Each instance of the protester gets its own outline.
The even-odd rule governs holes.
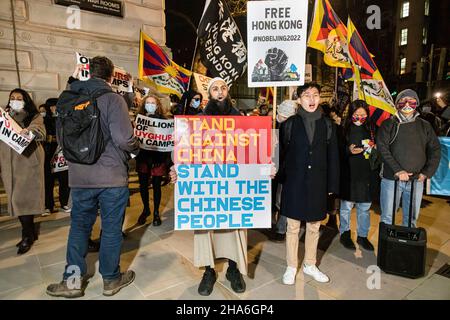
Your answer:
[[[276,242],[284,242],[286,234],[287,222],[286,217],[280,214],[280,205],[277,200],[278,196],[281,191],[282,187],[277,174],[273,180],[272,178],[272,216],[275,222],[275,224],[270,235],[269,239]],[[276,120],[276,129],[279,129],[280,125],[290,117],[296,113],[298,104],[292,100],[285,100],[278,106]],[[279,149],[279,144],[277,144],[276,148]],[[279,152],[279,150],[275,150],[275,153]]]
[[[395,102],[397,111],[394,117],[383,122],[377,134],[377,146],[383,161],[381,172],[382,177],[380,198],[381,212],[381,221],[391,225],[394,202],[394,180],[400,180],[395,204],[396,211],[399,205],[399,199],[402,198],[402,210],[408,210],[411,204],[414,212],[411,223],[415,227],[419,214],[423,191],[423,184],[426,179],[431,178],[437,169],[440,161],[440,144],[430,124],[426,121],[420,118],[416,109],[419,105],[419,99],[417,93],[409,88],[399,93]],[[414,189],[414,205],[410,203],[411,184],[417,179]],[[408,226],[408,211],[404,211],[403,216],[403,225]]]
[[[43,119],[29,94],[22,89],[16,88],[10,92],[7,105],[4,109],[14,121],[23,128],[20,135],[28,136],[31,132],[34,136],[33,140],[21,154],[19,154],[4,142],[0,142],[0,170],[3,183],[7,196],[9,216],[18,217],[22,227],[22,239],[17,245],[18,249],[17,254],[23,254],[29,251],[34,243],[38,238],[39,233],[38,226],[34,221],[34,215],[41,215],[44,211],[45,188],[44,183],[44,150],[41,142],[45,140],[46,133]]]
[[[297,88],[298,102],[300,106],[296,115],[283,122],[280,129],[280,179],[283,184],[281,200],[281,214],[287,217],[286,249],[287,261],[287,269],[282,278],[283,284],[294,284],[298,265],[298,248],[300,224],[300,220],[306,221],[305,254],[303,265],[303,272],[320,282],[328,282],[329,278],[316,267],[316,256],[321,222],[326,216],[326,204],[327,194],[339,192],[339,160],[336,127],[328,118],[324,117],[318,106],[320,99],[320,87],[312,82]]]
[[[231,283],[232,290],[237,293],[241,293],[245,291],[246,285],[242,275],[247,275],[247,233],[245,229],[235,229],[231,230],[220,230],[194,231],[194,266],[206,268],[198,288],[199,295],[207,296],[211,294],[217,277],[214,267],[216,258],[228,258],[228,268],[226,273],[226,277]],[[229,115],[239,116],[240,114],[238,110],[232,106],[229,94],[229,87],[223,79],[219,78],[212,78],[208,85],[208,95],[209,101],[204,110],[204,115],[218,116]],[[177,178],[177,174],[173,166],[170,173],[172,182],[175,183]]]
[[[164,152],[141,149],[136,159],[136,169],[139,179],[140,193],[142,201],[144,207],[142,212],[138,219],[138,224],[142,225],[145,224],[147,218],[151,213],[149,202],[149,180],[151,177],[153,192],[153,200],[154,208],[153,225],[157,226],[161,225],[159,210],[161,199],[161,188],[162,176],[165,175],[170,165],[170,152]],[[138,110],[138,114],[153,118],[162,119],[167,119],[171,117],[170,113],[164,109],[159,98],[153,94],[148,94],[143,100]]]
[[[375,138],[374,127],[370,121],[369,114],[369,108],[366,102],[362,100],[355,100],[350,104],[349,111],[350,116],[345,119],[343,130],[345,142],[342,150],[343,160],[341,163],[340,208],[340,241],[344,247],[352,250],[356,249],[351,237],[350,220],[352,208],[356,205],[357,215],[357,243],[366,250],[373,252],[374,248],[367,238],[370,226],[370,213],[373,175],[377,173],[372,170],[369,157],[375,145],[374,136]]]
[[[68,185],[68,170],[53,173],[51,169],[51,162],[58,148],[58,145],[56,139],[56,116],[57,118],[56,108],[57,98],[49,98],[45,104],[45,113],[44,122],[46,129],[46,140],[44,144],[45,156],[44,168],[45,174],[45,205],[46,209],[44,213],[48,214],[56,212],[54,200],[54,188],[55,178],[58,179],[60,205],[62,210],[67,213],[71,210],[68,204],[70,189]]]
[[[92,231],[92,227],[96,220],[98,207],[100,211],[102,226],[101,240],[99,256],[99,271],[103,278],[103,295],[108,296],[116,294],[119,290],[133,282],[135,274],[131,269],[121,274],[119,265],[122,240],[122,224],[129,195],[128,184],[128,162],[131,153],[137,154],[139,147],[138,139],[133,135],[133,129],[128,116],[128,110],[125,100],[120,95],[113,93],[110,85],[112,80],[114,65],[107,57],[96,57],[90,59],[90,70],[91,78],[86,81],[76,81],[71,84],[71,91],[93,95],[97,92],[107,92],[97,97],[97,104],[100,111],[100,121],[105,147],[99,158],[95,163],[88,165],[68,161],[69,167],[69,180],[73,205],[71,215],[71,224],[67,247],[67,261],[63,279],[60,283],[52,284],[47,287],[47,295],[71,298],[83,296],[87,278],[87,267],[85,259],[88,249],[88,240]],[[77,281],[77,285],[73,285],[74,277]],[[61,128],[57,127],[58,133]]]
[[[181,101],[176,107],[173,112],[174,115],[198,115],[203,113],[201,106],[202,101],[203,97],[200,93],[190,89],[183,94]]]
[[[439,94],[436,98],[437,114],[441,120],[441,126],[439,135],[449,137],[450,135],[450,108],[448,105],[448,103],[450,99],[450,93],[446,92],[445,94]]]

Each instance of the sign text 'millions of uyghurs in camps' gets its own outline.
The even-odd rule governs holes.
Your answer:
[[[7,112],[0,108],[0,140],[5,143],[18,153],[20,154],[24,151],[34,138],[33,133],[29,132],[28,136],[21,135],[22,128],[9,116]]]
[[[175,188],[175,230],[197,230],[220,229],[256,228],[269,228],[271,224],[271,181],[270,177],[271,161],[271,117],[211,116],[176,116],[175,121],[175,138],[174,161],[178,177]]]
[[[157,151],[164,152],[172,152],[174,144],[173,138],[174,124],[174,120],[168,119],[170,120],[153,118],[138,114],[135,121],[135,125],[134,134],[139,139],[141,149]]]

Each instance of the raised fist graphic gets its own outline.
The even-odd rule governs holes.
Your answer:
[[[272,48],[267,51],[264,63],[268,66],[271,81],[283,81],[283,74],[285,70],[286,66],[288,62],[288,57],[284,51],[280,49],[276,48]]]

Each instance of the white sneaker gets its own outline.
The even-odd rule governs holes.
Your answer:
[[[330,281],[329,277],[323,273],[314,265],[309,265],[303,264],[303,272],[308,275],[313,277],[314,279],[315,280],[322,283],[326,283]]]
[[[51,213],[49,209],[45,209],[45,212],[41,214],[42,217],[46,217],[51,215]]]
[[[62,208],[64,212],[69,213],[71,212],[71,208],[68,206],[63,206]]]
[[[289,266],[287,267],[282,279],[283,284],[287,285],[291,285],[295,284],[296,274],[297,272],[297,268],[289,267]]]

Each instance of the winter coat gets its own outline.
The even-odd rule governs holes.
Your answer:
[[[280,138],[281,152],[285,154],[284,158],[285,164],[286,179],[283,184],[281,200],[281,214],[292,219],[305,221],[309,222],[320,221],[326,217],[327,207],[327,197],[328,193],[339,193],[339,157],[336,130],[336,125],[332,125],[331,138],[327,142],[327,126],[326,121],[323,116],[316,121],[313,140],[311,145],[309,142],[302,116],[296,115],[287,120],[281,125],[280,132]],[[289,146],[286,152],[285,140],[284,137],[286,125],[288,121],[293,121]]]
[[[365,126],[356,126],[351,124],[341,150],[342,155],[340,181],[341,179],[340,190],[340,198],[343,200],[355,202],[371,202],[372,196],[372,185],[375,180],[377,172],[372,170],[371,168],[369,159],[365,157],[364,152],[355,155],[350,152],[349,147],[352,144],[358,146],[362,145],[362,140],[371,140],[371,134]]]
[[[27,128],[35,134],[35,138],[20,155],[4,142],[0,142],[0,168],[2,181],[7,195],[8,207],[8,212],[10,216],[16,217],[24,215],[39,215],[43,213],[45,209],[44,157],[44,151],[41,142],[45,137],[46,133],[43,118],[40,114],[36,114]],[[13,118],[23,129],[24,123],[13,116]]]
[[[105,144],[105,149],[96,163],[89,165],[74,163],[67,161],[69,166],[69,186],[72,188],[100,188],[123,187],[128,186],[128,161],[130,158],[130,153],[137,154],[139,150],[139,143],[134,134],[133,128],[128,115],[128,109],[125,100],[119,94],[113,93],[111,88],[104,80],[97,78],[91,78],[90,80],[84,81],[76,81],[71,84],[71,90],[79,92],[92,93],[98,90],[108,89],[110,92],[104,94],[97,99],[97,104],[100,111],[100,117],[101,127]]]

